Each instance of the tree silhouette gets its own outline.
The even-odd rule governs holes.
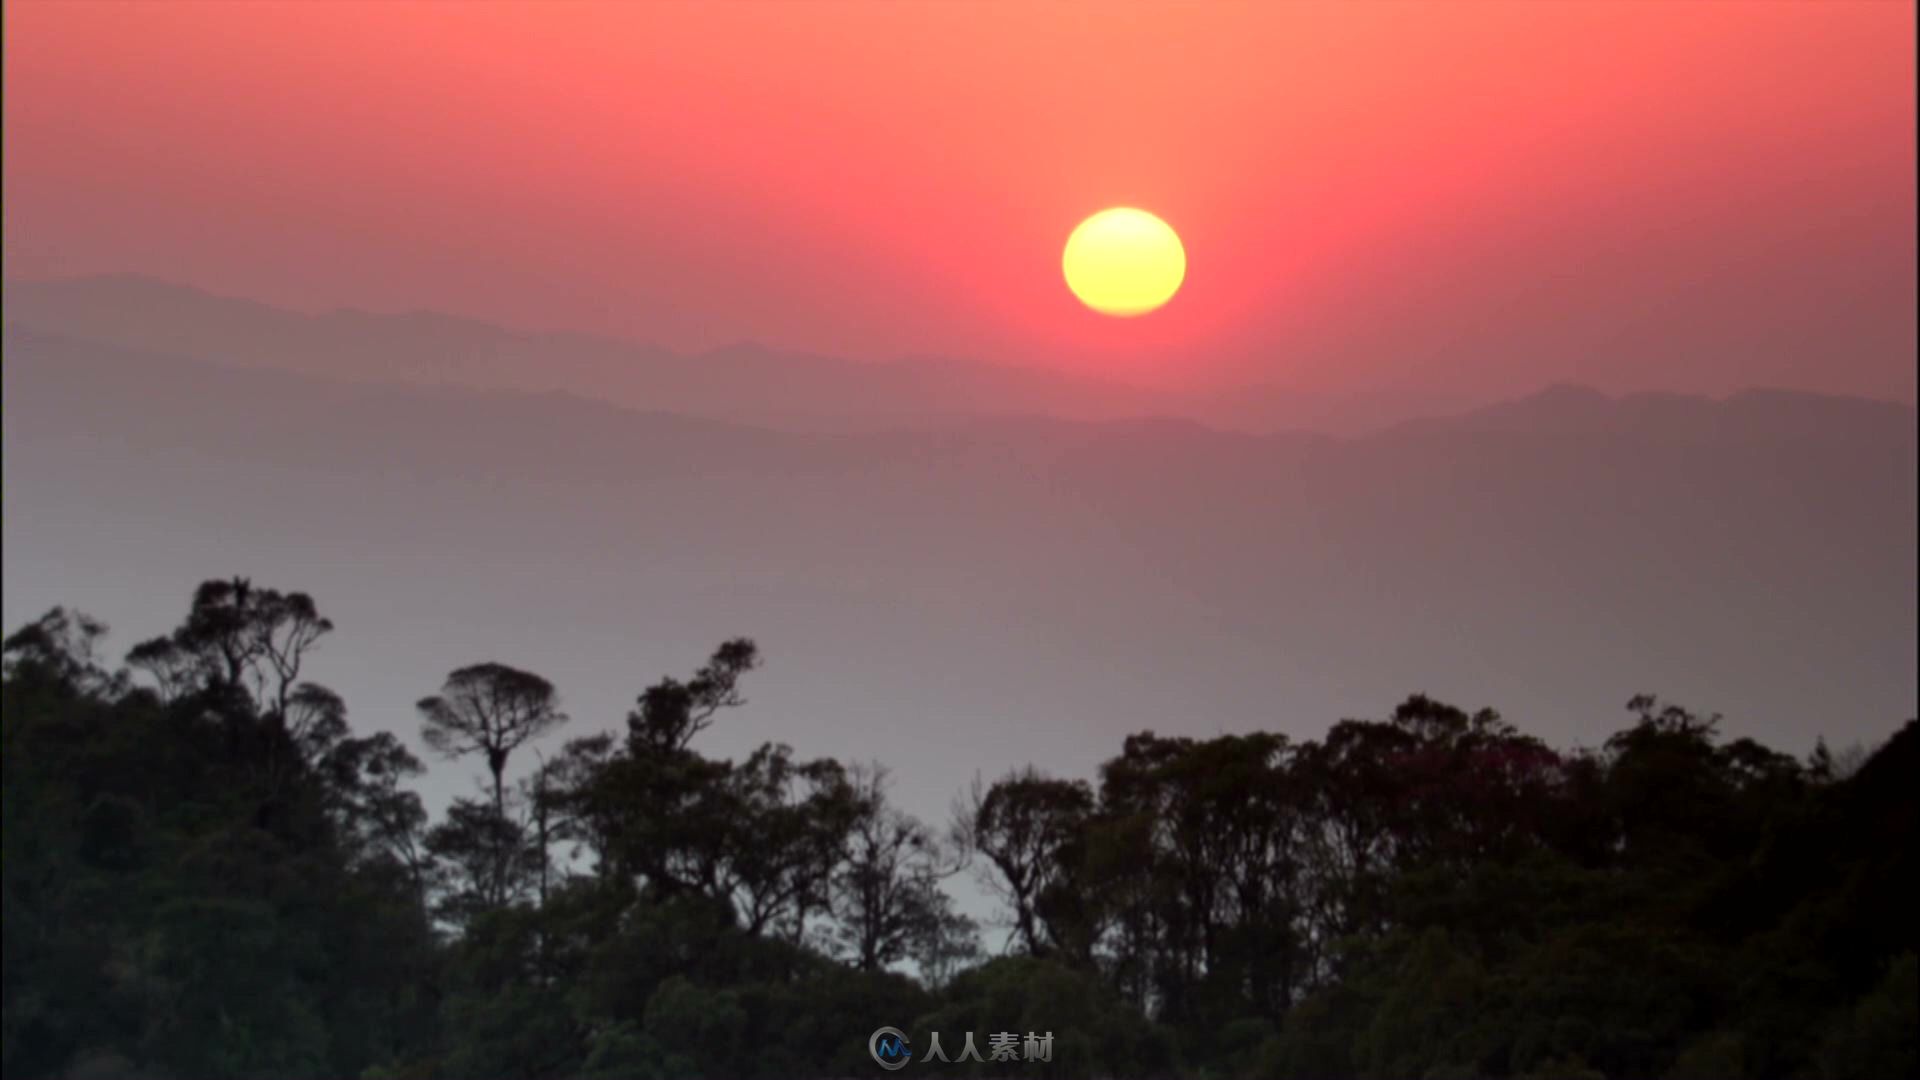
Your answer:
[[[969,810],[957,825],[966,849],[984,856],[991,871],[988,881],[1012,908],[1014,928],[1026,952],[1035,956],[1047,953],[1055,943],[1047,936],[1038,911],[1043,896],[1073,870],[1072,852],[1093,807],[1093,796],[1085,782],[1051,779],[1030,768],[1008,774],[981,794],[976,789]]]
[[[945,968],[954,962],[946,950],[955,930],[962,929],[946,904],[938,882],[961,867],[926,825],[888,802],[888,775],[884,767],[875,764],[852,769],[850,790],[855,802],[845,851],[833,876],[833,910],[840,923],[837,938],[861,970],[877,972],[921,947],[924,961]]]
[[[308,594],[256,588],[247,578],[207,581],[196,589],[187,620],[171,634],[138,644],[129,655],[129,664],[152,675],[163,697],[171,698],[217,683],[248,691],[263,709],[285,716],[307,653],[334,627],[330,620],[322,617]]]
[[[624,731],[571,740],[524,781],[525,815],[505,797],[502,774],[512,752],[561,721],[550,684],[497,664],[460,669],[421,707],[435,750],[487,757],[493,798],[459,799],[433,822],[411,785],[422,766],[391,733],[356,734],[340,697],[299,675],[326,622],[287,595],[229,580],[202,586],[182,627],[130,654],[143,682],[102,666],[100,622],[58,608],[0,642],[0,884],[7,928],[0,974],[0,1071],[8,1076],[405,1077],[848,1076],[870,1070],[863,1036],[882,1020],[913,1031],[1050,1034],[1051,1060],[1020,1066],[1036,1076],[1898,1077],[1920,1073],[1915,1051],[1920,725],[1911,721],[1849,769],[1818,749],[1803,762],[1676,706],[1637,696],[1627,726],[1597,750],[1554,751],[1496,715],[1413,696],[1384,719],[1341,720],[1316,736],[1131,734],[1090,782],[1019,769],[971,792],[946,843],[890,801],[884,767],[805,757],[776,742],[731,759],[709,756],[695,738],[734,705],[759,653],[745,638],[725,643],[690,680],[662,679],[642,693]],[[974,924],[940,882],[971,860],[1003,902],[1010,954],[983,958]],[[589,872],[547,861],[552,844],[592,854]]]
[[[759,664],[758,648],[752,640],[741,638],[724,642],[702,668],[686,683],[667,677],[641,693],[635,710],[629,713],[628,726],[633,739],[659,750],[684,750],[695,736],[708,727],[720,710],[746,704],[738,689],[739,678]]]
[[[423,698],[416,705],[423,718],[422,733],[427,745],[444,756],[454,758],[470,753],[482,753],[491,776],[495,814],[506,819],[504,772],[510,754],[520,746],[564,723],[567,717],[558,709],[555,687],[540,676],[491,661],[457,669],[449,675],[439,695]]]

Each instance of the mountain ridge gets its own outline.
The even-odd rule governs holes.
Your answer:
[[[1598,435],[1472,417],[1405,436],[1245,435],[1180,419],[1097,421],[1004,416],[887,432],[793,432],[553,393],[345,380],[125,350],[28,329],[10,316],[4,337],[5,620],[14,624],[66,602],[113,621],[122,646],[177,616],[179,582],[240,574],[320,596],[347,634],[316,676],[337,687],[377,730],[413,731],[412,703],[438,673],[491,653],[550,675],[594,724],[624,715],[634,688],[621,672],[684,669],[702,644],[745,632],[768,648],[765,696],[779,716],[742,725],[742,740],[800,733],[821,752],[894,761],[919,814],[942,815],[957,776],[1035,761],[1067,772],[1095,762],[1124,731],[1305,730],[1391,706],[1410,692],[1498,708],[1567,743],[1605,736],[1631,693],[1656,691],[1782,746],[1867,736],[1824,728],[1828,716],[1902,720],[1914,708],[1916,453],[1912,410],[1792,394],[1682,403],[1680,423],[1640,424],[1634,407],[1598,402]],[[1591,395],[1558,391],[1517,413],[1540,417]]]
[[[1872,431],[1911,426],[1917,416],[1914,406],[1864,397],[1767,387],[1745,388],[1721,397],[1663,392],[1638,392],[1615,395],[1579,383],[1552,383],[1534,392],[1473,409],[1414,418],[1371,433],[1338,435],[1299,429],[1247,433],[1179,414],[1152,412],[1098,419],[1006,410],[959,413],[916,422],[914,418],[842,432],[793,431],[737,418],[608,400],[578,389],[507,387],[461,382],[395,381],[263,364],[244,364],[155,348],[132,348],[71,333],[52,331],[10,314],[6,328],[9,338],[20,344],[64,342],[113,350],[123,360],[219,369],[234,373],[262,372],[295,377],[345,390],[348,386],[435,389],[464,393],[558,399],[636,417],[670,417],[702,421],[737,430],[784,431],[789,434],[885,435],[991,426],[1090,428],[1113,434],[1131,430],[1189,431],[1257,440],[1295,441],[1322,438],[1340,441],[1416,438],[1442,433],[1596,435],[1613,429],[1699,438],[1707,433],[1690,425],[1776,419],[1785,413],[1817,411]],[[1790,438],[1806,418],[1788,416],[1789,425],[1770,434]]]
[[[139,275],[102,276],[5,284],[7,318],[42,330],[130,348],[146,348],[246,366],[275,366],[377,381],[457,381],[519,389],[565,389],[638,406],[828,427],[858,424],[870,416],[923,416],[972,411],[1001,402],[1025,402],[1062,415],[1111,416],[1151,410],[1157,395],[1118,383],[1038,369],[970,362],[931,365],[857,360],[738,343],[689,354],[645,344],[570,332],[509,329],[476,319],[430,312],[378,313],[349,309],[307,314]]]

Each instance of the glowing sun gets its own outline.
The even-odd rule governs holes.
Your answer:
[[[1121,207],[1100,211],[1081,222],[1068,237],[1061,264],[1070,290],[1091,309],[1110,316],[1127,317],[1143,315],[1165,304],[1179,290],[1185,275],[1187,257],[1175,231],[1157,216],[1140,209]]]

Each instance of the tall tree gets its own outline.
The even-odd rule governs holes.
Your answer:
[[[982,793],[976,788],[954,831],[966,851],[984,856],[988,865],[987,884],[1011,906],[1014,928],[1022,945],[1031,955],[1045,955],[1053,945],[1040,917],[1041,900],[1075,869],[1078,845],[1093,808],[1092,790],[1084,781],[1051,779],[1030,768],[1008,774]]]
[[[861,970],[877,971],[909,954],[917,943],[930,943],[929,956],[939,953],[941,918],[953,916],[937,905],[938,881],[958,869],[959,861],[949,858],[938,838],[924,823],[891,804],[888,798],[888,773],[878,764],[851,769],[851,787],[856,805],[844,856],[833,878],[833,908],[839,923],[838,940]]]
[[[438,912],[456,925],[470,926],[476,918],[522,900],[537,879],[536,854],[521,824],[484,803],[459,798],[450,806],[447,817],[426,834],[425,847],[438,861],[445,878]]]
[[[856,797],[839,763],[828,758],[796,763],[785,744],[765,744],[727,772],[725,805],[729,812],[721,834],[726,836],[719,876],[720,893],[736,905],[743,926],[751,936],[777,928],[790,940],[800,941],[810,916],[827,908],[830,879],[842,856],[847,833],[858,814]]]
[[[567,717],[559,710],[555,688],[540,676],[499,663],[489,662],[459,668],[449,675],[440,694],[421,699],[416,705],[423,718],[423,737],[429,746],[449,759],[476,752],[484,755],[492,780],[495,814],[506,819],[504,772],[510,754],[520,746],[564,723]]]
[[[57,606],[34,622],[6,637],[0,644],[0,671],[8,678],[37,678],[41,681],[62,684],[83,692],[99,694],[115,694],[125,686],[100,666],[97,655],[98,644],[107,632],[107,625],[85,614]]]
[[[140,643],[128,654],[129,665],[150,674],[163,698],[171,698],[217,683],[248,691],[261,711],[284,716],[298,684],[305,657],[334,624],[320,614],[310,595],[256,587],[246,578],[206,581],[196,589],[187,619],[169,635]]]
[[[759,665],[758,647],[750,639],[740,638],[724,642],[701,669],[688,682],[666,677],[642,693],[628,719],[631,739],[655,750],[684,750],[696,734],[706,729],[720,710],[746,704],[737,687],[741,676]]]

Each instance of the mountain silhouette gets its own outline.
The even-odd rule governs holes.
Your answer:
[[[173,584],[242,572],[324,594],[345,633],[319,664],[372,727],[407,732],[421,675],[510,648],[557,683],[584,723],[615,725],[635,689],[609,673],[683,669],[689,645],[751,631],[770,656],[762,693],[780,707],[739,726],[742,743],[773,737],[894,764],[915,810],[936,819],[965,777],[1033,760],[1067,773],[1091,768],[1119,734],[1144,728],[1199,734],[1257,726],[1314,733],[1341,716],[1377,713],[1411,691],[1494,705],[1559,743],[1595,742],[1616,727],[1627,696],[1644,690],[1727,716],[1727,729],[1791,749],[1880,738],[1915,709],[1916,461],[1914,410],[1870,401],[1764,391],[1724,399],[1604,395],[1572,388],[1358,438],[1228,433],[1186,420],[955,419],[924,429],[811,434],[611,405],[568,394],[352,381],[119,348],[11,324],[5,333],[6,622],[17,624],[60,602],[109,616],[121,647],[162,628],[179,603]]]
[[[674,411],[807,431],[880,430],[989,415],[1034,414],[1090,420],[1173,413],[1248,432],[1301,427],[1344,434],[1371,431],[1434,409],[1434,395],[1381,392],[1338,394],[1259,386],[1177,396],[1083,375],[927,356],[867,363],[742,343],[695,354],[580,334],[513,330],[475,320],[425,312],[383,313],[342,310],[309,315],[132,274],[9,283],[5,286],[6,319],[44,332],[234,365],[306,372],[333,378],[539,391],[562,390],[641,409]]]

